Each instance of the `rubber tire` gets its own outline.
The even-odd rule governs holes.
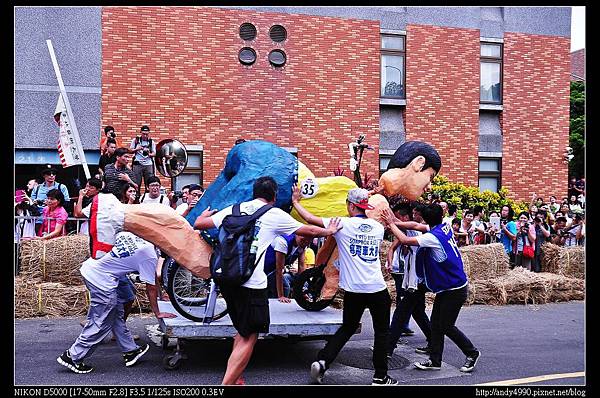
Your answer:
[[[174,281],[176,280],[175,276],[180,269],[183,269],[179,264],[175,263],[169,268],[168,282],[167,287],[167,292],[169,296],[171,303],[176,311],[180,314],[186,318],[191,320],[195,322],[204,322],[204,317],[199,317],[186,311],[183,306],[190,305],[189,301],[180,303],[177,298],[178,296],[173,293]],[[226,315],[228,311],[226,307],[225,309],[220,312],[214,314],[212,321],[218,320]],[[198,305],[202,305],[200,302]]]
[[[302,308],[309,311],[319,311],[329,306],[333,302],[333,298],[328,300],[319,300],[313,301],[308,299],[304,293],[304,286],[308,283],[308,290],[313,290],[313,293],[322,291],[321,289],[325,282],[325,278],[321,267],[314,267],[306,270],[298,275],[293,284],[293,296],[297,304]]]
[[[180,368],[181,364],[181,358],[180,358],[173,363],[172,360],[175,356],[176,355],[168,355],[163,357],[162,364],[163,362],[163,367],[167,370],[176,370]]]

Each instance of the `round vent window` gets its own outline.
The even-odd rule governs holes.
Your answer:
[[[244,23],[240,26],[239,33],[240,36],[243,40],[248,41],[253,40],[256,38],[257,32],[256,28],[253,24],[249,23]]]
[[[252,65],[256,60],[256,52],[251,48],[247,47],[240,49],[239,55],[239,59],[242,64],[247,65]]]
[[[274,50],[269,53],[269,57],[268,57],[271,64],[272,65],[276,67],[282,67],[286,62],[286,55],[283,51],[279,50]]]
[[[271,39],[275,42],[283,42],[287,37],[287,32],[285,28],[283,26],[279,25],[275,25],[270,28],[269,33]]]

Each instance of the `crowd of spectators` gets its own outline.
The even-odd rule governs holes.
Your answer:
[[[544,242],[549,242],[559,246],[568,247],[584,245],[586,232],[585,211],[586,207],[585,194],[585,180],[572,178],[569,183],[569,197],[564,197],[559,203],[553,194],[547,200],[534,194],[527,210],[516,214],[510,206],[505,205],[500,209],[485,209],[481,206],[459,208],[454,204],[449,205],[441,198],[434,194],[429,194],[426,203],[439,203],[444,212],[443,222],[452,228],[458,247],[499,242],[503,244],[510,259],[511,267],[520,266],[539,273],[541,266],[541,247]]]
[[[145,125],[140,128],[140,136],[134,138],[128,147],[122,146],[112,126],[106,126],[99,145],[101,154],[97,173],[87,181],[85,187],[79,191],[79,198],[70,196],[67,186],[56,179],[57,170],[49,164],[41,171],[42,183],[34,178],[28,181],[26,189],[15,190],[15,216],[19,216],[15,221],[15,244],[24,238],[39,239],[49,239],[71,233],[88,234],[87,221],[78,222],[72,219],[82,217],[81,209],[86,207],[99,192],[112,193],[124,204],[150,203],[157,202],[176,209],[179,214],[186,216],[204,192],[203,187],[196,184],[188,185],[182,188],[182,194],[177,195],[172,191],[168,193],[155,173],[154,157],[156,152],[156,145],[150,137],[150,128]],[[141,187],[142,180],[145,188],[142,193]]]

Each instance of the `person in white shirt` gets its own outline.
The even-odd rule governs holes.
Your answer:
[[[115,244],[110,251],[98,260],[90,258],[83,263],[80,270],[90,294],[91,302],[87,317],[87,322],[72,346],[57,358],[58,363],[79,374],[92,372],[93,368],[81,362],[91,354],[95,349],[112,330],[121,351],[127,367],[132,366],[149,350],[149,344],[138,346],[135,341],[125,322],[123,305],[119,303],[117,291],[120,277],[132,272],[139,272],[140,280],[146,283],[146,291],[152,310],[157,318],[173,318],[174,314],[160,312],[158,307],[155,269],[157,261],[157,256],[154,246],[150,243],[128,232],[119,232],[116,237]]]
[[[372,385],[394,385],[399,383],[388,375],[387,352],[391,299],[382,273],[379,252],[384,233],[384,226],[375,220],[366,217],[365,210],[375,209],[368,203],[369,191],[359,188],[349,190],[346,202],[349,217],[341,217],[342,228],[334,234],[338,249],[339,257],[336,264],[339,271],[339,286],[345,291],[343,305],[343,321],[342,325],[317,355],[317,360],[311,364],[311,376],[316,383],[322,384],[324,374],[343,347],[356,331],[364,312],[368,307],[373,323],[374,337],[373,363],[375,370]],[[296,186],[292,198],[293,206],[302,218],[311,224],[319,226],[330,225],[330,218],[315,217],[300,204],[300,192]]]
[[[255,238],[258,246],[257,253],[258,262],[251,277],[240,287],[220,287],[227,306],[230,317],[237,332],[222,383],[227,385],[241,383],[241,376],[250,359],[259,333],[268,333],[270,321],[267,288],[267,276],[264,271],[264,253],[278,235],[295,233],[301,236],[319,237],[333,235],[338,229],[338,220],[334,218],[327,229],[304,225],[293,219],[289,214],[278,208],[273,207],[257,219],[255,225]],[[266,176],[257,179],[253,186],[253,200],[240,203],[240,211],[248,214],[252,214],[263,206],[275,203],[278,189],[278,185],[272,177]],[[220,227],[225,217],[232,214],[232,205],[216,213],[208,208],[195,220],[194,227],[201,230]]]
[[[157,176],[150,176],[147,181],[148,185],[148,191],[143,194],[140,198],[140,203],[159,203],[170,207],[170,200],[167,196],[160,193],[160,189],[161,185],[160,180]]]
[[[174,207],[176,212],[180,215],[183,215],[186,210],[188,210],[188,202],[187,204],[189,193],[189,185],[185,185],[181,190],[182,195],[181,200],[182,198],[182,203]],[[174,203],[173,206],[175,205]]]

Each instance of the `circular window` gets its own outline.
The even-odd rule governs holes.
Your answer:
[[[249,23],[244,23],[240,26],[239,33],[240,36],[243,40],[248,41],[253,40],[256,38],[257,32],[256,28],[253,24]]]
[[[278,67],[282,67],[286,62],[286,54],[281,50],[274,50],[269,53],[269,61],[273,66]]]
[[[245,47],[240,50],[239,55],[239,59],[241,63],[245,65],[249,65],[253,64],[256,60],[256,53],[253,49],[248,47]]]
[[[287,37],[287,32],[285,28],[283,26],[279,25],[275,25],[270,28],[269,33],[271,39],[275,42],[283,42]]]

